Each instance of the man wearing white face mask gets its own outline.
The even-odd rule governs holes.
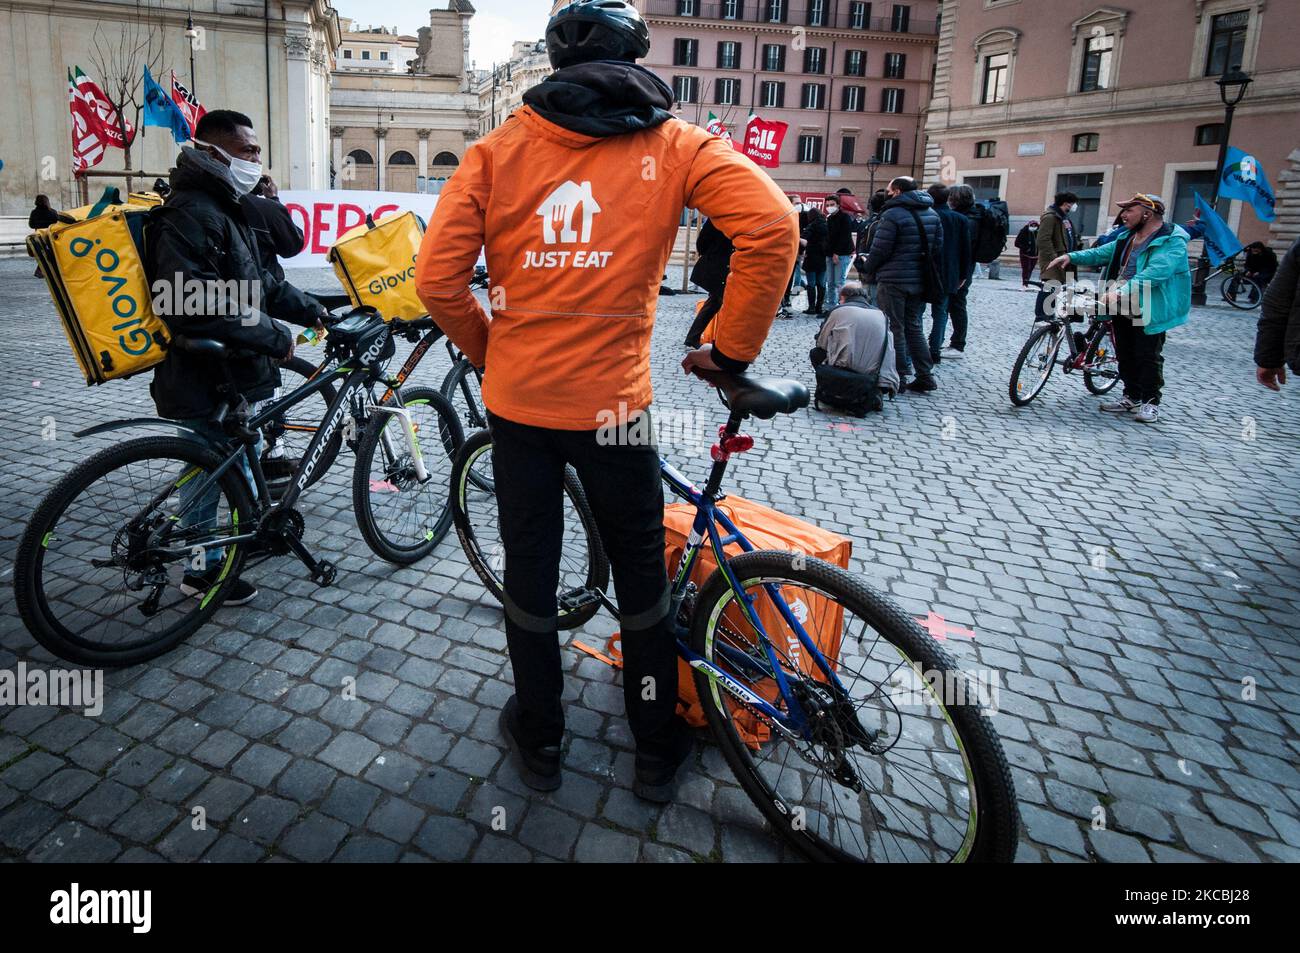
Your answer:
[[[268,273],[260,262],[256,237],[239,202],[261,179],[260,147],[248,116],[227,109],[207,112],[195,129],[194,146],[183,148],[170,175],[171,192],[147,225],[146,265],[154,297],[184,306],[157,309],[174,335],[217,340],[250,356],[227,360],[224,367],[210,359],[173,348],[156,368],[150,390],[160,415],[219,440],[223,434],[209,421],[219,401],[218,389],[229,377],[251,406],[272,396],[280,381],[277,362],[292,355],[294,335],[271,316],[303,326],[317,326],[326,311],[318,301]],[[208,552],[206,561],[211,570],[186,574],[181,587],[184,594],[201,596],[217,584],[221,553]],[[198,524],[216,517],[216,492],[190,511],[187,523]],[[257,590],[243,580],[237,580],[225,605],[239,605],[251,600]],[[252,485],[252,476],[245,464],[246,477]]]

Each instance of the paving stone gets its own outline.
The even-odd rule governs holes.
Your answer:
[[[428,819],[417,835],[415,841],[417,847],[435,860],[452,861],[459,861],[467,858],[477,838],[477,831],[469,822],[452,817],[442,817],[436,816]]]
[[[1069,818],[1033,805],[1021,805],[1021,818],[1028,836],[1037,843],[1058,848],[1069,853],[1083,855],[1085,851],[1084,842],[1077,819]]]
[[[524,846],[559,860],[568,860],[576,845],[580,832],[580,824],[573,817],[542,805],[534,805],[526,815],[518,836],[519,842]]]
[[[238,812],[229,827],[230,831],[259,845],[268,846],[274,842],[296,817],[298,813],[298,806],[284,799],[264,795],[256,798]]]
[[[67,813],[72,816],[87,823],[91,827],[106,828],[120,815],[139,800],[139,795],[131,789],[114,781],[101,781],[74,805]]]
[[[317,761],[299,759],[292,762],[275,783],[275,792],[301,804],[313,802],[321,798],[337,776],[336,772]]]
[[[350,732],[343,732],[334,738],[318,756],[320,760],[347,774],[358,775],[379,755],[381,749],[378,745],[363,736]]]
[[[26,854],[26,859],[31,862],[48,863],[103,863],[113,860],[122,850],[121,845],[115,840],[77,821],[66,821],[50,832]]]
[[[320,814],[313,813],[295,826],[285,835],[279,846],[284,853],[299,860],[316,863],[326,860],[333,854],[348,832],[347,826],[338,821]]]
[[[1194,817],[1180,815],[1175,818],[1175,822],[1188,848],[1197,854],[1228,862],[1256,862],[1258,857],[1239,836],[1226,828]]]

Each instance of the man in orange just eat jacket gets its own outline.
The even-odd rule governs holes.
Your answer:
[[[505,557],[506,630],[516,693],[503,708],[500,725],[528,785],[543,791],[559,787],[563,683],[556,622],[565,463],[572,464],[581,479],[611,564],[621,616],[625,704],[636,747],[634,791],[650,800],[669,801],[676,772],[690,753],[690,737],[676,713],[677,664],[664,559],[663,502],[656,446],[635,435],[653,434],[653,426],[627,426],[651,405],[650,344],[657,294],[684,206],[702,210],[734,244],[730,278],[713,330],[713,344],[687,353],[682,367],[742,372],[757,356],[773,321],[798,248],[797,220],[789,200],[762,171],[716,136],[672,117],[673,92],[660,78],[634,62],[649,51],[649,32],[637,9],[619,0],[578,0],[555,13],[545,33],[554,74],[524,95],[525,105],[470,149],[440,196],[415,266],[418,291],[430,314],[476,366],[484,367],[483,394],[493,438],[494,478]],[[483,246],[492,280],[490,321],[468,288],[472,269]],[[622,423],[618,439],[608,439],[611,415]]]

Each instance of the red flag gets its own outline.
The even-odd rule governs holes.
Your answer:
[[[192,135],[196,129],[199,121],[206,113],[205,109],[191,92],[179,82],[173,69],[171,72],[172,98],[188,121]]]
[[[93,108],[79,93],[70,69],[68,76],[70,110],[73,122],[72,135],[72,155],[74,172],[82,172],[102,161],[105,149],[104,143],[98,131],[101,124]]]
[[[123,117],[119,128],[119,114],[101,88],[78,67],[74,67],[75,73],[70,79],[73,83],[75,96],[89,108],[87,120],[104,145],[124,149],[133,141],[135,131],[129,122]]]
[[[744,154],[758,165],[765,168],[776,168],[780,166],[779,154],[784,137],[788,129],[788,123],[777,120],[763,120],[754,115],[750,120],[745,133]]]

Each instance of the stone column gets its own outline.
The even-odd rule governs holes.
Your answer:
[[[286,57],[287,98],[278,104],[279,120],[275,126],[287,132],[287,149],[281,144],[277,150],[281,164],[274,172],[279,187],[284,189],[311,188],[312,150],[309,124],[306,117],[311,116],[312,40],[307,32],[288,32],[283,39]]]
[[[427,188],[428,168],[428,143],[432,130],[430,129],[417,129],[418,143],[418,181],[424,181]]]
[[[343,136],[346,128],[342,126],[331,126],[329,130],[332,142],[331,147],[332,163],[336,180],[327,182],[327,188],[339,188],[344,186],[337,179],[342,174],[344,157],[343,150]]]
[[[380,127],[375,130],[377,138],[377,147],[378,153],[376,157],[376,189],[379,191],[384,191],[385,181],[384,171],[386,162],[386,137],[389,129]]]

